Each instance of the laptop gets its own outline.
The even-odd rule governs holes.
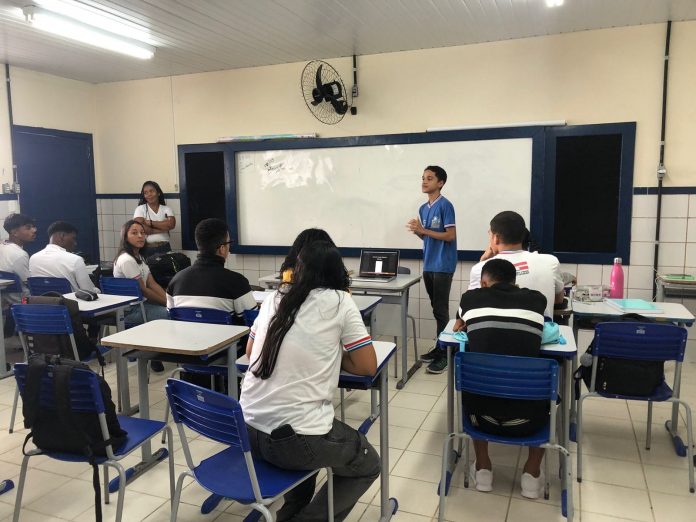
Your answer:
[[[353,281],[362,282],[377,282],[384,283],[394,280],[398,272],[399,260],[399,250],[361,250],[360,268],[358,277],[353,278]]]

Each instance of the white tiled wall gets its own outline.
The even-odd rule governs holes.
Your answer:
[[[121,226],[127,221],[132,219],[133,213],[138,204],[138,199],[135,197],[127,199],[98,198],[97,202],[100,256],[103,261],[110,261],[114,259],[118,250]],[[170,232],[171,243],[173,250],[180,250],[182,246],[181,239],[180,221],[176,228]],[[176,217],[180,220],[180,199],[169,198],[166,202],[167,206],[171,207]]]

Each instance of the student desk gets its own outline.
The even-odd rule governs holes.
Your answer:
[[[364,390],[377,388],[379,397],[379,408],[377,413],[373,408],[371,416],[363,422],[358,430],[365,435],[376,419],[380,418],[380,450],[381,470],[380,477],[381,513],[380,522],[387,522],[398,509],[397,499],[389,497],[389,458],[388,425],[388,365],[389,361],[396,351],[395,343],[372,341],[377,357],[377,370],[374,376],[359,376],[343,371],[339,374],[338,388],[360,389]],[[237,360],[237,368],[245,373],[249,365],[249,359],[244,355]]]
[[[4,337],[4,317],[2,311],[0,311],[0,379],[4,379],[13,375],[13,370],[8,370],[7,367]],[[0,279],[0,294],[3,289],[15,283],[14,281],[9,279]]]
[[[620,317],[623,313],[605,302],[593,302],[573,301],[573,334],[577,343],[579,328],[580,328],[578,319],[592,319],[598,321],[611,321]],[[684,327],[691,327],[696,319],[683,305],[678,303],[656,302],[656,306],[661,309],[660,313],[641,312],[640,315],[661,322],[669,322]],[[677,455],[686,456],[686,450],[683,442],[678,434],[678,405],[673,404],[671,421],[666,421],[665,427],[672,439]],[[575,426],[575,401],[573,401],[571,416],[571,430],[574,440]],[[675,397],[679,397],[680,391],[681,374],[676,377],[676,384],[673,393]],[[574,360],[574,370],[576,364]]]
[[[386,283],[351,281],[351,289],[355,298],[360,294],[370,296],[381,296],[383,304],[400,304],[401,316],[401,332],[402,370],[401,378],[396,385],[397,389],[402,389],[406,384],[408,380],[423,364],[417,360],[409,370],[407,352],[408,348],[407,337],[408,302],[410,288],[421,280],[421,275],[403,274],[398,274],[394,280]],[[259,278],[259,284],[268,288],[277,288],[281,282],[276,274]]]
[[[138,302],[137,298],[130,296],[125,296],[106,294],[99,294],[99,298],[93,301],[88,301],[77,299],[74,292],[72,293],[64,294],[63,297],[77,302],[80,314],[84,318],[93,318],[112,314],[115,319],[117,331],[121,331],[125,330],[124,311],[134,303]],[[126,359],[120,353],[116,359],[117,379],[117,393],[119,409],[129,416],[138,412],[137,407],[131,407],[130,400],[130,393],[128,379],[128,371]]]
[[[140,412],[140,418],[150,419],[147,363],[156,353],[166,360],[170,359],[179,362],[201,364],[201,358],[227,350],[228,377],[228,389],[231,395],[236,395],[237,390],[236,381],[237,371],[234,362],[236,358],[236,341],[248,333],[249,329],[243,326],[208,324],[165,320],[154,320],[102,338],[102,344],[122,350],[125,357],[127,351],[138,359],[138,381]],[[130,481],[167,456],[167,450],[163,447],[153,454],[151,450],[151,444],[148,442],[143,445],[142,462],[127,471],[126,475]],[[117,488],[118,477],[110,485],[110,492]]]
[[[570,411],[572,402],[573,362],[577,353],[576,343],[569,326],[559,326],[561,335],[565,338],[567,344],[545,344],[541,346],[541,356],[561,359],[564,372],[559,372],[560,382],[559,389],[562,401],[561,427],[559,440],[559,444],[569,450]],[[452,353],[457,351],[461,345],[453,336],[454,318],[448,322],[437,342],[447,349],[448,364],[447,369],[448,376],[447,381],[447,429],[449,434],[455,431],[454,417],[455,401],[455,371],[452,362]],[[461,456],[461,443],[458,452],[453,449],[450,453],[447,478],[446,493],[449,489],[449,482],[456,467],[458,460]],[[572,496],[572,490],[567,494]],[[564,476],[564,469],[560,476]]]

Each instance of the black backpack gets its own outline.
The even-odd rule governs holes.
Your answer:
[[[106,446],[111,445],[114,451],[123,445],[127,438],[127,433],[120,426],[111,395],[111,389],[104,379],[97,375],[105,410],[106,421],[110,437],[107,441],[104,440],[97,413],[76,412],[72,410],[70,400],[70,377],[73,370],[78,369],[92,371],[88,366],[82,363],[54,356],[38,354],[29,358],[23,402],[24,427],[31,430],[24,441],[23,454],[27,454],[25,448],[27,443],[31,438],[38,449],[42,451],[81,453],[88,457],[93,470],[93,485],[95,493],[95,503],[96,521],[101,522],[101,495],[98,468],[94,457],[106,455]],[[55,402],[55,409],[41,408],[40,399],[42,378],[47,371],[52,371]]]
[[[598,359],[598,365],[596,375],[595,390],[601,393],[644,397],[652,395],[654,391],[662,382],[664,378],[664,361],[635,360],[601,357],[601,355]],[[575,373],[575,395],[577,400],[580,395],[580,380],[584,381],[585,385],[590,388],[593,364],[585,366],[580,364]],[[623,322],[653,322],[652,320],[638,314],[625,314],[615,320]],[[595,340],[593,339],[583,357],[592,356]]]
[[[189,257],[181,253],[171,252],[163,254],[155,254],[147,258],[146,262],[155,280],[165,290],[176,273],[192,265]]]

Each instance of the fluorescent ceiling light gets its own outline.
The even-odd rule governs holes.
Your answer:
[[[38,29],[69,39],[111,51],[142,59],[151,59],[154,55],[155,48],[148,44],[129,37],[122,36],[103,27],[94,26],[60,13],[51,12],[46,9],[31,5],[22,9],[26,20]],[[112,21],[102,17],[98,17],[107,22]]]
[[[564,2],[564,0],[546,0],[546,4],[549,8],[562,6]]]

